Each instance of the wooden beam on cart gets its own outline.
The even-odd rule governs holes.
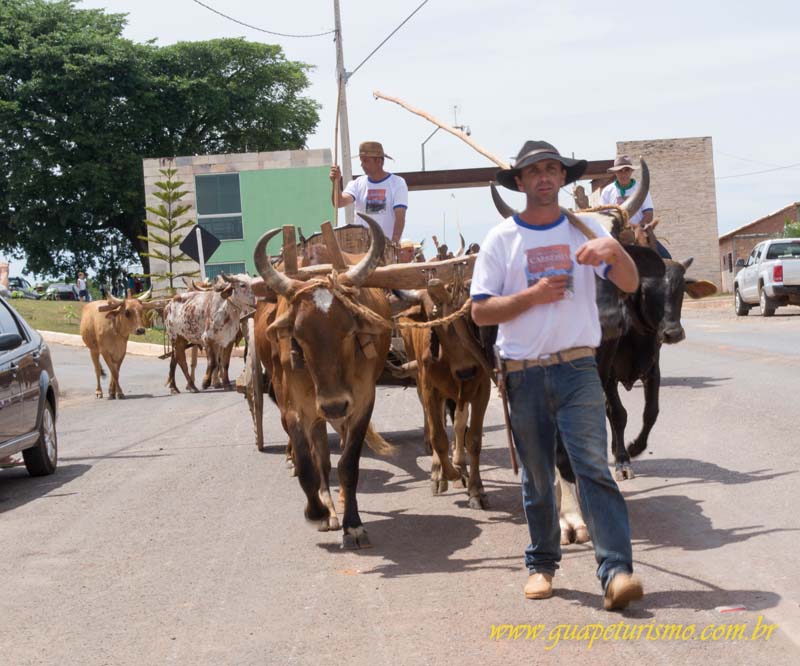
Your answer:
[[[321,224],[321,230],[324,243],[328,249],[333,267],[339,271],[345,270],[347,266],[334,232],[330,220]]]
[[[449,283],[456,279],[465,280],[471,279],[476,255],[469,255],[441,261],[395,264],[377,267],[367,278],[363,286],[375,288],[394,289],[425,289],[430,278],[437,278],[444,283]],[[306,280],[326,277],[333,269],[331,263],[300,268],[291,277],[298,280]],[[255,278],[252,284],[254,294],[259,297],[267,297],[272,295],[260,278]],[[340,277],[344,283],[344,273]]]
[[[294,225],[283,225],[283,254],[284,270],[287,275],[294,277],[298,270],[298,266],[295,227]]]

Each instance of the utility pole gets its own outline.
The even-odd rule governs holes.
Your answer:
[[[348,76],[344,66],[340,9],[340,0],[334,0],[336,53],[337,65],[337,86],[341,87],[340,103],[338,111],[339,115],[341,152],[341,170],[344,186],[352,180],[352,165],[350,149],[350,140],[347,110],[347,97],[346,93]],[[354,220],[353,206],[347,206],[345,210],[345,224],[353,224]]]

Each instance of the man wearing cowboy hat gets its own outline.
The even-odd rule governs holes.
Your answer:
[[[342,192],[341,174],[338,166],[331,166],[330,177],[333,184],[332,201],[337,206],[336,192],[339,191],[338,204],[339,208],[355,203],[356,211],[368,214],[379,223],[387,239],[396,244],[400,241],[405,224],[406,212],[408,204],[408,189],[405,180],[399,176],[384,171],[384,160],[393,158],[385,154],[381,143],[374,141],[365,141],[359,145],[359,156],[364,174],[350,182]],[[358,217],[356,222],[364,226],[368,226]]]
[[[615,180],[601,191],[600,201],[602,205],[620,204],[633,195],[638,187],[638,183],[633,177],[634,167],[629,156],[621,155],[615,159],[614,166],[607,170],[615,175]],[[649,224],[653,221],[653,202],[649,191],[641,208],[629,220],[634,229],[634,233],[637,243],[643,245],[648,244],[641,226]]]
[[[523,503],[531,541],[524,554],[529,577],[523,593],[531,600],[552,597],[552,579],[561,562],[560,531],[554,488],[557,433],[561,438],[576,476],[582,509],[591,533],[606,610],[619,609],[643,595],[642,584],[632,576],[632,553],[626,504],[608,469],[605,400],[593,352],[602,338],[595,296],[595,277],[608,278],[626,293],[635,291],[639,282],[636,266],[618,242],[590,216],[580,218],[596,237],[590,240],[559,210],[559,188],[580,178],[588,162],[562,157],[555,147],[544,141],[527,141],[518,154],[514,167],[497,172],[496,180],[508,189],[526,193],[526,209],[492,228],[480,248],[471,281],[472,318],[480,326],[498,325],[497,344],[504,362],[512,433],[522,466]]]

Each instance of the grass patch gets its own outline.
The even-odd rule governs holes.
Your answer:
[[[41,331],[49,331],[79,335],[79,327],[83,303],[74,301],[54,301],[44,300],[13,299],[6,301],[34,328]],[[163,331],[148,328],[143,336],[132,335],[128,340],[157,344],[163,344]]]

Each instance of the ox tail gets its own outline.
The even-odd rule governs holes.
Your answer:
[[[383,456],[392,456],[397,453],[398,447],[389,443],[375,430],[371,421],[365,434],[365,442],[370,449],[378,455]]]

